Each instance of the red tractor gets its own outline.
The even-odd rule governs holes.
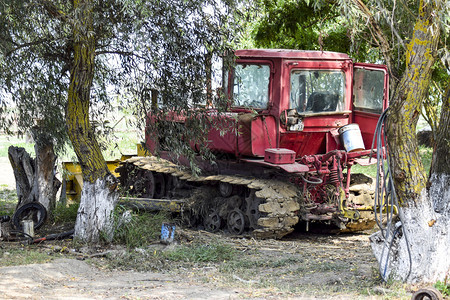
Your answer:
[[[219,129],[209,131],[209,148],[219,155],[215,165],[205,166],[200,176],[195,176],[187,169],[180,169],[179,165],[185,163],[182,159],[174,163],[170,161],[170,151],[161,151],[161,157],[135,157],[123,163],[119,169],[121,183],[131,195],[160,206],[170,206],[174,210],[180,210],[192,225],[200,224],[212,232],[224,228],[233,234],[251,233],[258,237],[272,237],[279,238],[291,232],[298,221],[332,223],[342,230],[358,230],[373,226],[373,220],[370,216],[371,191],[351,190],[351,167],[355,164],[368,164],[374,132],[378,118],[388,104],[388,75],[385,65],[355,63],[345,54],[331,52],[287,50],[236,50],[236,65],[225,75],[223,90],[230,100],[229,111],[219,116],[235,128],[222,135]],[[151,152],[155,147],[153,134],[149,133],[146,142]],[[209,113],[212,120],[219,115],[212,108]],[[356,194],[365,194],[365,201],[360,201]],[[176,122],[185,122],[180,118]]]

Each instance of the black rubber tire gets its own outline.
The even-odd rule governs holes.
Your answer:
[[[43,225],[46,220],[47,216],[47,211],[45,207],[41,204],[38,202],[32,202],[19,207],[14,214],[12,220],[15,228],[19,230],[23,229],[22,228],[21,224],[20,224],[25,215],[31,212],[36,212],[39,217],[38,222],[34,222],[34,230],[38,229]]]
[[[443,298],[442,294],[436,289],[432,287],[426,287],[428,288],[421,289],[413,294],[411,300],[423,300],[427,299],[432,300],[442,300]]]

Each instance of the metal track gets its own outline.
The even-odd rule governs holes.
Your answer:
[[[121,163],[117,171],[122,172],[127,169],[126,165],[131,165],[138,169],[152,172],[170,175],[176,177],[189,183],[195,183],[199,186],[217,186],[221,183],[229,184],[235,186],[246,187],[250,192],[250,196],[245,197],[247,211],[241,211],[246,217],[246,229],[250,230],[252,235],[258,238],[280,238],[290,233],[294,230],[293,226],[299,222],[299,212],[303,203],[302,193],[299,187],[290,182],[273,179],[263,179],[252,177],[246,177],[238,175],[222,175],[196,176],[192,174],[190,170],[181,168],[177,165],[167,160],[151,156],[149,157],[133,157]],[[366,212],[362,212],[361,218],[356,221],[342,223],[341,232],[351,232],[364,230],[373,228],[374,224],[374,219]],[[182,210],[188,210],[190,205],[194,205],[198,198],[193,196],[182,206]],[[247,210],[253,205],[257,213],[252,213]],[[240,213],[235,213],[238,217]]]
[[[297,187],[290,183],[277,180],[271,180],[229,175],[193,176],[189,170],[184,170],[172,162],[152,156],[153,157],[134,157],[122,162],[118,169],[119,173],[127,168],[120,169],[127,164],[131,164],[140,169],[160,173],[171,175],[188,182],[204,183],[211,185],[216,185],[221,182],[237,186],[243,186],[248,188],[258,199],[259,203],[258,208],[260,215],[252,232],[255,237],[262,238],[280,238],[288,234],[293,231],[293,226],[298,223],[299,219],[297,212],[300,208],[299,202],[299,192]]]

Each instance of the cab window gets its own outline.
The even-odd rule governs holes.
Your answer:
[[[383,109],[384,85],[385,72],[381,70],[374,70],[359,68],[354,68],[353,104],[356,110],[371,112],[381,114]]]
[[[268,107],[269,97],[270,67],[269,65],[257,64],[237,64],[234,70],[233,89],[233,106],[238,107],[245,107],[257,109],[264,109]]]
[[[326,112],[341,111],[344,109],[345,89],[345,78],[343,72],[335,70],[292,70],[290,78],[290,108],[295,109],[300,113],[311,113]]]

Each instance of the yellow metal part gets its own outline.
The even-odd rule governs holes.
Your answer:
[[[344,190],[341,188],[340,187],[339,204],[339,211],[342,216],[349,219],[353,220],[357,220],[360,218],[360,214],[358,210],[350,209],[347,208],[345,202],[346,202],[346,198]]]
[[[398,214],[398,210],[397,206],[393,205],[384,205],[382,211],[382,213],[386,213],[392,209],[394,214]],[[358,206],[358,211],[374,211],[374,206],[370,205],[369,206],[359,207]],[[376,210],[379,211],[379,207],[377,207]]]
[[[342,216],[353,220],[358,220],[360,217],[360,211],[374,211],[374,206],[372,205],[365,206],[361,207],[357,207],[357,209],[349,209],[347,208],[345,203],[346,199],[344,190],[341,187],[340,191],[339,202],[339,210]],[[394,214],[398,214],[398,210],[397,206],[385,205],[383,205],[382,213],[386,213],[392,209]],[[379,210],[379,207],[377,207],[377,210]]]
[[[65,185],[66,191],[66,195],[67,199],[72,201],[78,199],[81,194],[82,187],[83,183],[81,168],[77,163],[71,162],[62,162],[63,172],[63,178]]]
[[[76,200],[80,198],[83,185],[83,179],[81,167],[77,162],[63,162],[62,165],[64,174],[63,179],[66,185],[66,195],[68,200]],[[107,161],[107,165],[109,170],[112,174],[118,178],[121,175],[117,173],[116,174],[115,169],[119,166],[120,162],[128,159],[136,155],[122,155],[120,159],[118,159],[111,161]],[[151,155],[147,149],[141,144],[137,144],[137,156],[147,156]]]
[[[62,162],[63,171],[63,175],[64,173],[63,179],[66,185],[66,195],[67,199],[72,201],[76,200],[80,198],[83,185],[83,179],[81,167],[78,163],[74,162]],[[122,155],[122,158],[112,161],[107,161],[107,165],[109,170],[114,176],[119,177],[120,175],[114,171],[119,165],[120,162],[130,158],[135,155]]]

